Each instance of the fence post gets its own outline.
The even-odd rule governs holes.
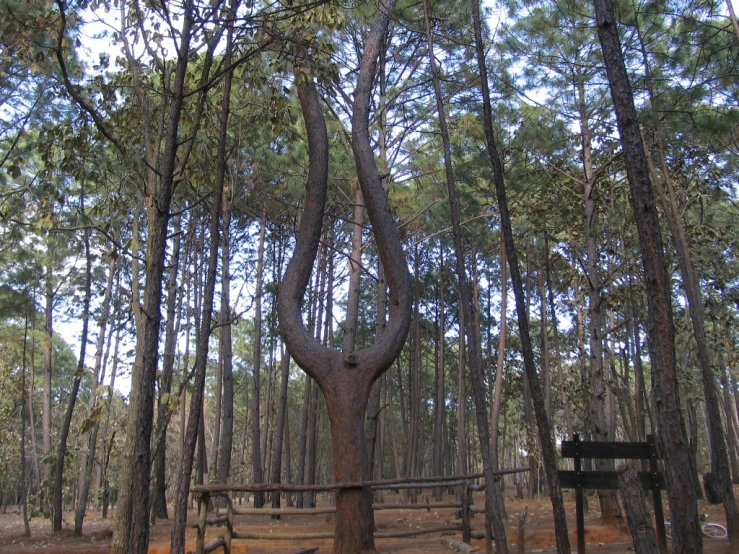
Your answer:
[[[662,507],[661,494],[659,475],[659,469],[657,459],[657,452],[654,435],[649,434],[647,438],[649,449],[650,478],[653,497],[653,505],[656,523],[657,540],[659,544],[661,552],[664,554],[668,553],[664,521],[664,515]]]
[[[226,524],[226,530],[223,536],[224,540],[224,554],[231,554],[231,543],[233,536],[233,504],[232,491],[228,490],[226,494],[226,507],[227,511],[226,516],[227,517]],[[229,477],[226,482],[231,485],[231,478]]]
[[[466,479],[463,484],[462,505],[462,514],[463,538],[463,542],[467,544],[471,544],[471,514],[470,507],[472,503],[472,492],[470,488],[470,482]]]
[[[575,454],[574,458],[575,478],[576,502],[577,539],[577,548],[578,554],[585,554],[584,512],[583,488],[582,479],[582,466],[580,452],[580,436],[576,433],[572,439],[575,444]]]
[[[198,531],[195,554],[202,554],[204,550],[206,526],[207,524],[207,512],[209,501],[209,493],[201,493],[199,504],[199,520]]]

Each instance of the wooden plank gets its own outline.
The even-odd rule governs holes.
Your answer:
[[[295,485],[279,483],[249,484],[224,484],[218,483],[203,485],[191,485],[190,491],[196,493],[202,493],[206,492],[211,494],[224,493],[228,491],[239,492],[320,492],[334,490],[370,487],[391,486],[391,488],[421,488],[418,483],[430,483],[434,486],[443,483],[455,482],[466,479],[477,479],[485,477],[483,473],[475,473],[466,475],[417,477],[411,480],[406,478],[351,482],[308,485]],[[531,468],[513,468],[493,472],[494,475],[504,475],[528,472]]]
[[[612,459],[648,459],[650,455],[649,443],[645,442],[587,442],[563,441],[561,448],[562,458],[574,458],[577,454],[581,458]]]
[[[311,508],[247,508],[233,509],[233,514],[241,516],[251,516],[258,515],[265,516],[269,515],[290,516],[323,515],[335,513],[336,507]],[[373,510],[410,510],[451,509],[462,508],[462,503],[445,503],[416,504],[372,504]],[[222,523],[226,521],[225,515],[220,517],[209,520],[209,524],[216,523]]]
[[[274,533],[252,532],[247,531],[241,532],[234,531],[233,536],[234,539],[257,540],[311,540],[334,539],[334,532],[300,533]],[[430,528],[399,531],[378,532],[372,533],[376,539],[412,537],[427,534],[443,533],[462,530],[462,525],[448,525]]]
[[[618,490],[618,471],[592,471],[584,472],[570,471],[563,470],[558,472],[562,488],[577,488],[579,484],[583,489]],[[639,476],[642,487],[646,490],[652,490],[653,486],[652,473],[647,471],[640,471]],[[664,488],[664,477],[661,473],[657,473],[657,483],[660,488]]]

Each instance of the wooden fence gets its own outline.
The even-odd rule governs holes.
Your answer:
[[[484,538],[484,532],[476,533],[470,525],[473,513],[485,513],[484,507],[474,506],[472,502],[472,491],[484,489],[484,484],[477,484],[473,481],[485,478],[482,473],[466,475],[352,482],[311,485],[267,484],[212,484],[191,486],[190,491],[200,495],[198,531],[195,554],[206,554],[223,547],[225,554],[230,554],[232,541],[237,539],[256,540],[293,540],[332,539],[335,533],[311,533],[293,534],[261,533],[238,531],[234,528],[234,515],[254,515],[273,516],[330,514],[335,512],[335,507],[315,508],[290,508],[234,509],[232,497],[232,492],[323,492],[354,488],[370,488],[374,490],[393,489],[413,489],[447,487],[462,487],[462,502],[406,504],[373,504],[373,510],[408,509],[462,509],[462,524],[394,532],[375,532],[375,538],[400,538],[440,532],[461,531],[465,543],[469,544],[471,538]],[[226,500],[226,515],[207,518],[210,499],[214,496],[223,496]],[[225,525],[225,531],[221,536],[206,545],[205,538],[207,525]],[[498,475],[527,472],[530,468],[517,468],[494,472]]]

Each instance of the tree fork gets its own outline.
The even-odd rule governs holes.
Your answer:
[[[400,241],[375,162],[369,135],[369,107],[377,60],[389,23],[389,14],[396,0],[381,1],[362,55],[355,93],[352,123],[352,147],[360,185],[374,233],[380,258],[385,269],[390,292],[389,319],[386,332],[379,336],[373,345],[355,352],[339,352],[325,346],[310,335],[302,320],[301,306],[318,248],[323,223],[328,175],[328,137],[315,85],[305,69],[297,68],[298,94],[307,132],[310,162],[306,186],[306,200],[294,253],[289,263],[279,290],[279,310],[280,330],[288,350],[298,365],[317,381],[326,399],[331,425],[334,479],[339,480],[351,475],[364,479],[368,476],[364,430],[364,417],[372,385],[399,355],[410,327],[411,299],[411,280]],[[372,531],[374,521],[369,489],[360,488],[338,493],[337,502],[334,554],[375,553]]]

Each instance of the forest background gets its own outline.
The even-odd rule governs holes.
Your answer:
[[[193,401],[201,408],[193,481],[227,477],[239,482],[325,483],[332,480],[328,416],[319,388],[287,356],[278,331],[277,291],[296,240],[309,153],[297,98],[295,42],[308,47],[331,142],[329,197],[320,249],[304,307],[305,320],[315,338],[330,346],[371,344],[386,315],[383,276],[351,157],[351,95],[367,27],[377,7],[370,3],[64,2],[1,0],[0,75],[0,343],[0,492],[1,506],[25,503],[30,514],[62,518],[54,502],[74,510],[80,530],[88,506],[107,511],[124,475],[128,388],[121,386],[149,342],[159,350],[150,378],[151,408],[152,518],[170,516],[177,477]],[[494,460],[499,467],[530,466],[529,478],[509,477],[502,484],[519,494],[536,494],[544,480],[530,387],[523,370],[522,340],[510,307],[493,173],[486,149],[470,7],[438,1],[425,5],[403,1],[395,8],[376,76],[371,127],[375,154],[413,276],[413,312],[409,339],[399,358],[374,386],[366,422],[369,469],[375,478],[478,472],[483,466],[466,360],[464,318],[471,318],[477,331]],[[592,5],[580,1],[499,1],[484,33],[495,125],[546,409],[557,438],[602,433],[610,440],[641,440],[656,429],[646,331],[647,305],[640,248]],[[730,2],[669,0],[616,2],[624,51],[667,247],[680,393],[694,467],[701,473],[712,466],[700,349],[709,355],[733,480],[739,483],[739,389],[737,385],[737,122],[739,31]],[[465,260],[473,292],[473,313],[464,313],[455,271],[444,153],[433,75],[437,75],[460,206]],[[689,294],[697,286],[703,332],[697,332]],[[285,501],[310,506],[316,499],[300,495]],[[88,46],[110,43],[92,60]],[[198,396],[199,367],[205,388]],[[80,329],[78,338],[59,330]]]

